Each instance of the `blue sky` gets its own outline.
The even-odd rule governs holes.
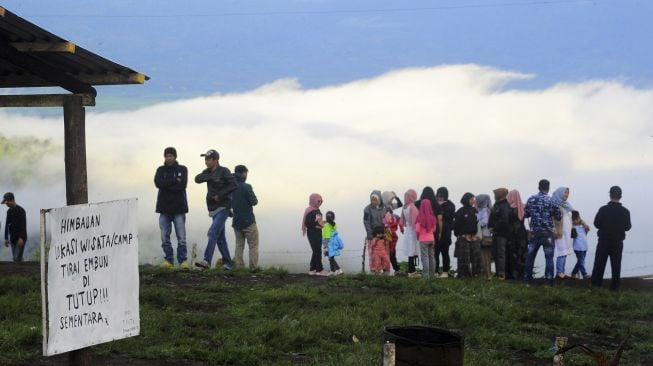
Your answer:
[[[281,78],[295,78],[307,89],[372,77],[394,69],[440,65],[472,63],[537,75],[533,80],[519,82],[518,88],[546,87],[559,82],[577,82],[592,79],[617,79],[638,87],[653,85],[653,53],[648,45],[653,29],[649,17],[653,12],[653,2],[642,0],[550,0],[546,1],[524,0],[362,1],[299,0],[293,1],[153,1],[49,1],[9,0],[2,3],[6,8],[81,46],[153,77],[145,87],[100,87],[98,107],[102,108],[103,96],[109,104],[133,105],[135,99],[140,104],[209,94],[249,90]]]

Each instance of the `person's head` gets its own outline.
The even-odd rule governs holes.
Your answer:
[[[385,216],[384,218],[386,222],[391,222],[393,219],[393,214],[391,210],[386,210]]]
[[[8,192],[3,195],[3,199],[1,203],[2,204],[6,204],[8,207],[12,208],[16,206],[15,197],[13,193],[12,192]]]
[[[420,197],[420,200],[428,199],[433,204],[437,202],[436,196],[434,191],[432,187],[428,186],[424,187]]]
[[[375,191],[371,193],[370,198],[370,202],[373,207],[377,207],[381,204],[382,200],[382,199],[380,191]]]
[[[316,193],[312,193],[309,197],[309,206],[312,207],[319,208],[323,202],[323,200],[320,194]]]
[[[580,211],[572,210],[572,220],[573,224],[577,225],[581,223],[581,218],[579,212]]]
[[[384,238],[385,232],[385,228],[382,226],[375,226],[373,229],[373,236],[379,238]]]
[[[468,207],[474,207],[476,204],[476,199],[473,193],[467,192],[462,197],[460,201],[463,206]]]
[[[173,147],[168,147],[164,149],[164,164],[167,165],[173,165],[176,161],[177,157],[177,153],[175,148]]]
[[[334,212],[330,211],[328,211],[325,216],[326,217],[326,221],[333,226],[335,226],[335,216]]]
[[[538,184],[538,188],[540,192],[547,193],[549,192],[550,186],[550,182],[546,179],[541,179]]]
[[[235,173],[240,175],[241,176],[245,179],[247,178],[248,172],[248,168],[244,165],[237,165],[234,169],[234,171]]]
[[[489,195],[485,194],[480,194],[476,196],[476,204],[478,209],[482,209],[485,208],[489,209],[491,206],[491,200]]]
[[[199,155],[205,158],[205,163],[207,167],[207,168],[212,169],[216,168],[219,164],[219,154],[216,150],[212,149],[211,149],[206,152],[206,153]]]
[[[619,201],[622,197],[622,191],[620,187],[618,186],[612,186],[609,191],[610,199],[614,201]]]
[[[436,197],[438,200],[439,201],[447,201],[449,196],[449,193],[447,188],[445,187],[439,187],[436,192]]]
[[[493,190],[495,202],[497,202],[507,198],[509,191],[508,189],[504,188],[498,188]]]

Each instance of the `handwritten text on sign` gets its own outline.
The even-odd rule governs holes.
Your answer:
[[[136,199],[96,204],[72,206],[49,210],[46,226],[51,235],[47,274],[48,320],[46,355],[51,355],[140,334],[139,308],[138,245]]]

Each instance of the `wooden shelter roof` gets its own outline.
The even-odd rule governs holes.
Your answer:
[[[61,87],[75,94],[86,95],[94,99],[96,92],[93,86],[100,85],[143,84],[149,77],[143,74],[111,61],[74,44],[12,13],[0,6],[0,88],[48,87]]]

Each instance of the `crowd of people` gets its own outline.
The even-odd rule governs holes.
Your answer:
[[[545,259],[545,280],[552,285],[556,278],[590,279],[594,286],[601,286],[607,260],[610,259],[612,274],[611,289],[618,290],[620,283],[621,259],[625,232],[631,229],[630,212],[620,204],[622,193],[620,186],[612,186],[609,191],[610,202],[598,210],[593,223],[598,232],[598,242],[592,274],[586,270],[585,259],[588,248],[587,235],[591,229],[569,202],[570,187],[559,187],[549,196],[550,182],[543,178],[538,184],[538,191],[524,203],[519,191],[501,187],[493,190],[494,205],[489,194],[465,193],[460,200],[460,208],[450,201],[447,187],[439,187],[436,192],[430,187],[424,187],[419,197],[414,189],[406,190],[403,203],[394,192],[374,190],[370,195],[370,203],[363,209],[363,223],[366,234],[364,254],[368,257],[370,271],[375,274],[389,274],[428,278],[446,278],[451,274],[449,247],[454,244],[454,256],[457,260],[456,277],[524,281],[527,285],[532,281],[535,260],[541,246]],[[330,271],[323,269],[321,254],[335,234],[334,212],[328,212],[325,221],[320,210],[323,201],[321,195],[312,193],[302,219],[302,231],[308,238],[312,252],[309,275],[325,276],[343,274],[332,253],[328,251]],[[408,258],[407,274],[402,271],[397,260],[397,250]],[[574,253],[577,261],[571,271],[567,271],[566,258]]]

